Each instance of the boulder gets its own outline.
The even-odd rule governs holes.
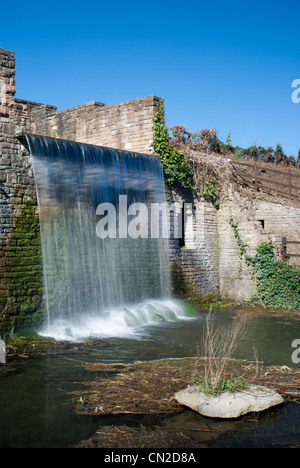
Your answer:
[[[218,396],[211,396],[198,391],[196,386],[189,387],[180,391],[175,394],[175,400],[180,404],[188,407],[204,416],[215,418],[236,418],[250,412],[258,412],[263,411],[273,406],[281,404],[285,401],[281,395],[274,391],[265,387],[253,385],[242,391],[230,393],[225,392]]]

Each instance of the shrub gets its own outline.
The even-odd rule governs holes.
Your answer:
[[[255,256],[252,261],[257,285],[257,289],[259,297],[266,305],[294,309],[300,309],[300,270],[297,266],[287,264],[282,261],[276,261],[274,253],[274,246],[270,241],[269,243],[263,242],[258,248]]]
[[[247,315],[243,314],[237,317],[229,327],[216,327],[215,322],[215,316],[211,308],[206,319],[206,326],[203,334],[202,343],[202,354],[205,358],[204,373],[203,377],[196,376],[195,380],[195,384],[201,392],[212,395],[217,395],[227,391],[232,392],[242,390],[246,385],[241,376],[227,375],[228,369],[233,353],[242,339],[247,319]]]

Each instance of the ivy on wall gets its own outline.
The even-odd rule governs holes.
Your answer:
[[[216,179],[213,177],[206,179],[203,175],[202,181],[202,185],[201,194],[205,200],[211,202],[216,209],[219,209],[220,205],[219,196],[219,188],[218,190]]]
[[[300,309],[300,269],[296,266],[287,264],[282,261],[276,261],[274,253],[274,247],[271,242],[269,243],[262,243],[257,249],[256,255],[253,262],[257,285],[258,294],[262,301],[268,305],[292,309]]]
[[[158,110],[154,115],[152,119],[153,121],[153,141],[152,145],[155,153],[160,155],[163,167],[164,168],[165,180],[168,185],[172,185],[175,183],[179,183],[184,188],[189,189],[193,189],[193,177],[192,168],[189,160],[183,155],[173,146],[171,144],[168,137],[168,130],[166,126],[164,105],[162,103]]]
[[[164,105],[161,103],[158,110],[153,117],[153,141],[152,145],[154,152],[160,156],[164,170],[164,175],[166,184],[171,186],[176,183],[185,189],[189,189],[195,194],[198,192],[205,200],[211,203],[217,210],[220,206],[219,197],[219,191],[215,177],[208,177],[203,173],[198,181],[200,186],[194,187],[194,174],[192,165],[189,159],[171,144],[169,137],[169,133],[166,124]]]
[[[271,242],[264,242],[257,247],[256,254],[252,257],[247,251],[247,247],[241,238],[238,229],[238,224],[231,218],[229,222],[233,229],[241,254],[245,259],[246,263],[253,267],[253,276],[256,281],[258,295],[264,304],[271,306],[292,309],[300,309],[300,270],[298,266],[286,264],[282,261],[275,260],[274,246]]]

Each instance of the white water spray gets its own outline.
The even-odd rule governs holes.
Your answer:
[[[151,203],[163,203],[165,199],[163,173],[160,159],[154,156],[138,154],[39,136],[26,135],[32,159],[38,196],[45,284],[45,296],[48,318],[48,323],[42,333],[60,339],[76,340],[91,337],[116,336],[128,336],[134,334],[142,326],[162,320],[171,320],[185,315],[184,308],[181,304],[171,299],[168,251],[168,240],[160,238],[98,238],[96,228],[98,221],[97,206],[104,203],[113,204],[118,207],[120,195],[126,195],[127,204],[142,203],[149,207]]]

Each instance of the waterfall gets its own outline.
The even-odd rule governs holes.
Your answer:
[[[131,221],[138,220],[127,211],[129,207],[140,205],[147,208],[165,201],[163,173],[160,159],[155,156],[139,154],[91,145],[26,134],[32,161],[37,191],[40,221],[45,285],[45,300],[48,318],[45,334],[61,339],[79,339],[89,336],[121,336],[135,332],[138,327],[160,320],[174,319],[185,315],[181,305],[171,299],[168,253],[168,239],[154,238],[144,230],[143,235],[129,236],[127,229]],[[102,236],[96,231],[103,222]],[[113,217],[108,216],[110,206]]]

